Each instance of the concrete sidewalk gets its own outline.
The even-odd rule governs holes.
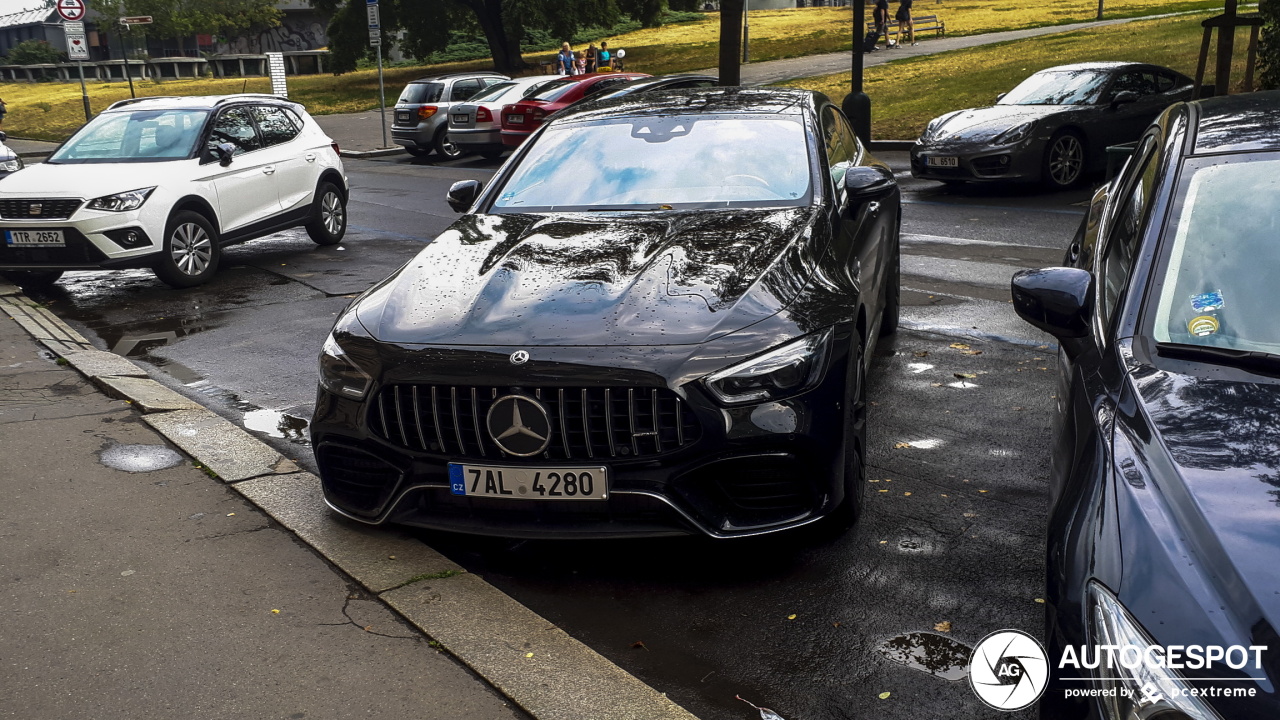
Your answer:
[[[226,484],[213,479],[159,435],[128,402],[108,398],[71,367],[62,366],[8,315],[0,307],[0,481],[6,500],[0,514],[2,589],[7,620],[0,636],[0,716],[19,718],[118,718],[166,720],[224,718],[424,718],[485,720],[528,717],[358,584],[341,573]]]

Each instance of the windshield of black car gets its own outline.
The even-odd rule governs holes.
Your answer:
[[[1183,166],[1179,188],[1168,226],[1164,230],[1163,280],[1154,287],[1152,333],[1157,341],[1253,352],[1280,353],[1280,284],[1275,279],[1280,268],[1280,152],[1187,159]]]
[[[54,164],[134,162],[163,162],[193,157],[194,148],[209,114],[207,110],[171,109],[167,110],[141,110],[105,112],[94,118],[54,152],[46,162]]]
[[[1107,72],[1095,70],[1049,70],[1033,74],[1006,94],[997,104],[1002,105],[1083,105],[1096,103],[1110,76]]]
[[[661,117],[626,117],[589,122],[552,125],[528,149],[497,194],[492,212],[627,210],[661,210],[677,208],[801,206],[809,202],[811,192],[809,151],[804,127],[800,116],[769,115],[677,115]]]
[[[439,102],[444,87],[443,83],[412,83],[406,86],[396,104],[417,104]]]
[[[528,96],[526,99],[548,102],[552,102],[567,94],[581,82],[571,78],[566,78],[563,80],[555,81],[544,86],[535,94]]]

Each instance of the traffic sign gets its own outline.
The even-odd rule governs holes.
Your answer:
[[[61,18],[66,21],[79,21],[83,20],[86,14],[86,9],[85,0],[57,0],[56,9]]]
[[[119,19],[120,24],[128,26],[136,25],[153,24],[153,16],[132,16],[130,17],[123,17]]]
[[[66,35],[68,58],[74,61],[89,60],[89,51],[85,34],[75,34],[68,32]]]
[[[70,21],[63,23],[63,29],[66,34],[85,34],[85,27],[83,22],[79,21]]]
[[[369,4],[367,7],[368,23],[369,29],[372,31],[380,28],[380,22],[379,5],[375,4]]]

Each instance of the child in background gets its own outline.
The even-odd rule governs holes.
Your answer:
[[[583,51],[577,51],[574,63],[574,74],[579,75],[587,74],[587,62],[585,54]]]

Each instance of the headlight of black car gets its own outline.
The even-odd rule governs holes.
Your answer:
[[[1100,681],[1109,692],[1104,701],[1105,713],[1107,720],[1143,720],[1160,717],[1184,717],[1193,720],[1220,720],[1220,716],[1191,691],[1191,686],[1177,671],[1156,663],[1141,662],[1130,668],[1119,662],[1103,670],[1099,664]],[[1101,646],[1146,648],[1155,644],[1118,600],[1098,582],[1090,582],[1088,586],[1089,624],[1089,642],[1096,648]],[[1154,702],[1142,702],[1143,698],[1151,698],[1154,692],[1162,698]]]
[[[362,328],[352,315],[337,324],[324,344],[319,357],[319,382],[325,390],[341,397],[360,400],[366,396],[373,381],[372,377],[359,363],[355,355],[363,356],[369,354],[349,352],[355,341],[361,339],[372,342],[368,337],[361,338]],[[347,348],[343,348],[343,343],[348,344]]]
[[[806,336],[746,361],[709,375],[704,380],[705,387],[723,404],[734,405],[777,400],[803,392],[813,387],[821,378],[832,335],[832,328]]]
[[[1034,125],[1034,122],[1026,122],[1002,132],[994,138],[994,143],[999,145],[1016,143],[1025,139],[1030,133]]]

